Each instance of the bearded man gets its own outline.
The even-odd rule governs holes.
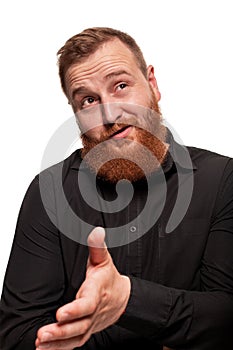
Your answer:
[[[47,169],[35,177],[28,189],[21,208],[11,253],[5,277],[1,301],[2,321],[0,335],[4,350],[39,349],[63,350],[80,349],[114,349],[140,346],[144,349],[208,350],[233,349],[232,325],[233,321],[233,160],[228,157],[194,147],[185,147],[176,142],[170,130],[165,125],[159,106],[160,94],[152,65],[147,66],[142,53],[134,39],[124,32],[110,28],[97,27],[87,29],[69,39],[58,52],[59,73],[63,90],[74,112],[80,130],[83,147],[74,152],[62,162]]]

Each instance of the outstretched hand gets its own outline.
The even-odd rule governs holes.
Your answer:
[[[66,350],[71,350],[76,347],[80,347],[89,339],[92,334],[100,331],[115,323],[119,318],[125,309],[128,302],[130,291],[130,282],[129,278],[120,274],[114,265],[105,243],[105,233],[104,229],[100,227],[96,227],[90,234],[88,238],[89,255],[86,272],[86,278],[77,293],[75,300],[59,308],[56,313],[57,323],[50,324],[42,327],[38,330],[36,342],[36,349],[46,349],[55,350],[59,349]]]

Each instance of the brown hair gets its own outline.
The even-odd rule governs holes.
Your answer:
[[[121,41],[128,47],[135,57],[139,67],[144,75],[146,76],[147,72],[147,68],[146,63],[141,50],[133,38],[126,33],[118,30],[106,27],[92,27],[84,30],[80,33],[68,39],[63,47],[61,47],[57,53],[58,59],[59,74],[62,88],[66,95],[65,76],[66,72],[72,64],[80,62],[98,49],[100,45],[108,41],[113,40],[117,38]]]

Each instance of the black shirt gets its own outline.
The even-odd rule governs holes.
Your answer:
[[[161,169],[153,174],[148,181],[142,180],[130,186],[123,182],[119,188],[95,177],[81,161],[80,150],[75,151],[64,161],[45,170],[35,177],[28,189],[20,210],[15,235],[4,281],[0,307],[1,316],[0,343],[2,350],[33,350],[38,328],[46,324],[56,322],[55,313],[60,306],[74,299],[78,289],[84,280],[88,249],[85,243],[88,234],[94,225],[106,227],[106,241],[115,264],[120,273],[128,275],[131,281],[131,294],[125,313],[116,324],[93,336],[81,349],[114,349],[140,346],[144,349],[160,349],[165,345],[175,349],[206,350],[233,349],[233,160],[228,157],[193,147],[184,147],[175,142],[170,134],[170,145],[168,155]]]

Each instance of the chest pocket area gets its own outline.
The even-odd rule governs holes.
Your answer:
[[[181,222],[175,230],[167,234],[161,224],[159,231],[159,282],[164,285],[176,288],[198,290],[200,283],[200,270],[202,257],[204,253],[209,230],[209,222],[204,219],[186,219],[185,221]]]

